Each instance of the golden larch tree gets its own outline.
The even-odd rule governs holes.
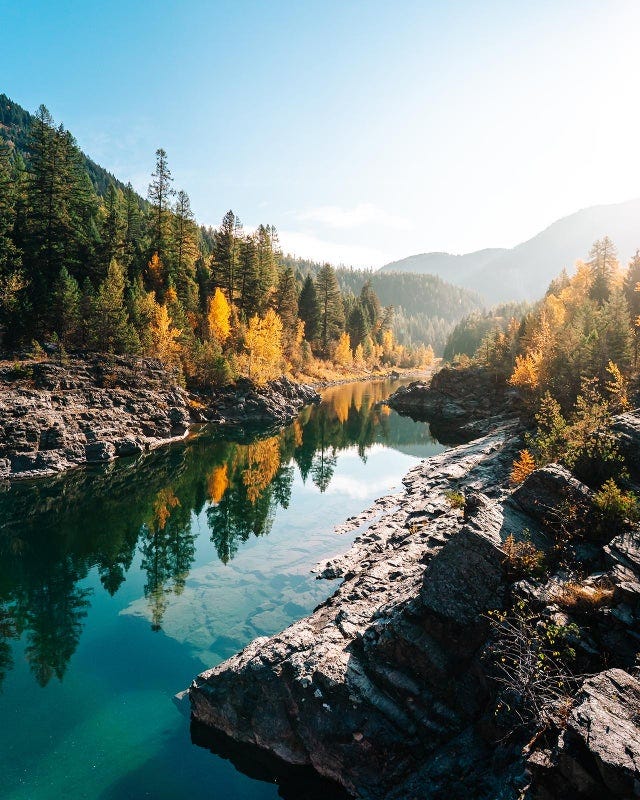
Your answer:
[[[282,341],[282,323],[278,315],[273,309],[269,309],[262,319],[256,315],[250,319],[244,341],[246,352],[243,360],[248,376],[253,379],[256,383],[261,384],[277,377],[280,373],[283,356]]]
[[[231,308],[225,294],[220,288],[216,288],[214,294],[209,303],[207,320],[210,337],[215,339],[222,345],[230,335],[231,327],[230,321],[231,317]]]

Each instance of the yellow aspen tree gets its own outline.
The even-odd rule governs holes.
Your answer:
[[[610,360],[607,367],[607,372],[609,375],[609,379],[606,384],[606,390],[609,396],[612,410],[617,411],[623,411],[628,410],[629,406],[627,383],[618,366]]]
[[[350,338],[348,333],[343,332],[340,337],[339,341],[334,354],[334,361],[341,366],[350,366],[353,360],[353,356],[350,345]]]
[[[523,449],[520,453],[518,458],[514,461],[510,478],[512,484],[519,484],[524,481],[527,476],[535,470],[535,462],[533,457],[527,449]]]
[[[166,305],[160,305],[156,303],[151,328],[152,354],[167,364],[175,364],[179,360],[180,350],[180,345],[177,340],[181,333],[181,330],[174,328],[172,324],[172,320],[168,311]]]
[[[148,278],[155,292],[161,292],[164,284],[164,267],[157,252],[154,252],[148,264],[147,268]]]
[[[533,391],[538,388],[540,382],[539,367],[540,369],[541,354],[535,351],[522,356],[517,356],[514,369],[509,381],[511,385],[524,390]]]
[[[216,288],[214,294],[209,303],[207,319],[210,337],[216,339],[220,344],[224,344],[229,336],[231,329],[230,321],[231,317],[231,308],[225,294],[220,288]]]
[[[262,319],[256,315],[250,319],[244,341],[246,352],[245,360],[248,376],[259,384],[275,378],[280,374],[283,356],[282,339],[282,323],[278,315],[273,309],[269,309]]]

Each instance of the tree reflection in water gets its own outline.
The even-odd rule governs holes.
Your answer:
[[[288,507],[296,466],[304,483],[311,481],[321,493],[331,484],[339,452],[355,446],[361,459],[376,441],[398,446],[413,444],[417,427],[379,404],[394,386],[382,381],[368,384],[349,384],[326,390],[321,404],[306,408],[292,425],[270,437],[258,434],[245,444],[222,439],[218,432],[207,432],[183,444],[155,452],[136,462],[121,461],[102,469],[77,471],[48,480],[18,484],[0,494],[0,683],[12,664],[12,642],[24,635],[26,654],[33,675],[42,687],[55,676],[62,681],[68,662],[77,648],[92,591],[84,585],[91,570],[97,569],[103,589],[111,595],[117,594],[138,554],[153,629],[159,631],[171,596],[182,592],[196,553],[194,519],[203,512],[218,559],[227,564],[250,537],[269,534],[278,508]]]

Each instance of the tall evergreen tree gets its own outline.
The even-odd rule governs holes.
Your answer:
[[[305,328],[304,334],[307,341],[311,343],[317,339],[319,334],[319,329],[320,313],[315,283],[310,273],[306,278],[300,293],[298,304],[300,319],[304,322]]]
[[[186,192],[179,190],[174,210],[174,235],[173,239],[174,251],[171,271],[175,284],[178,296],[183,306],[188,310],[196,310],[198,302],[198,286],[196,282],[195,266],[198,253],[197,228],[195,224],[189,198]]]
[[[165,261],[168,255],[170,236],[170,208],[171,198],[174,193],[172,186],[173,179],[168,164],[166,152],[161,148],[156,151],[156,165],[148,191],[148,198],[152,206],[152,250],[157,253],[161,261]]]
[[[52,330],[58,335],[62,344],[66,347],[76,344],[80,326],[80,307],[81,295],[78,283],[63,266],[59,275],[53,286],[51,301],[51,312],[50,321]]]
[[[216,284],[225,290],[230,303],[235,302],[238,278],[238,266],[242,233],[242,226],[240,220],[231,209],[224,216],[219,229],[214,234],[214,261],[213,279]]]
[[[605,236],[604,238],[595,242],[590,251],[588,264],[592,277],[592,284],[590,290],[590,297],[600,304],[604,303],[609,297],[612,288],[613,280],[619,268],[616,249],[609,237]]]
[[[113,353],[136,352],[139,348],[139,342],[134,329],[130,322],[125,304],[125,278],[123,268],[114,259],[109,266],[107,274],[104,280],[100,285],[93,304],[91,332],[91,346],[98,351]]]
[[[316,280],[316,288],[319,310],[319,339],[322,352],[325,357],[329,357],[331,344],[338,339],[344,328],[344,313],[341,295],[334,268],[327,263],[321,267]]]

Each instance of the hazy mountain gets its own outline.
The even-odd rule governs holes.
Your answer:
[[[483,250],[460,255],[443,252],[431,252],[410,256],[387,264],[381,268],[379,272],[409,272],[436,275],[447,281],[457,283],[465,283],[476,272],[500,255],[509,251],[502,248],[488,248]]]
[[[478,291],[491,303],[513,300],[532,300],[541,296],[553,278],[565,267],[571,272],[576,259],[585,259],[594,241],[607,234],[617,245],[621,262],[625,263],[640,246],[640,198],[623,203],[597,206],[584,209],[557,221],[535,236],[511,249],[488,249],[458,256],[445,253],[429,253],[413,256],[385,265],[380,271],[406,271],[437,274],[444,279]]]

